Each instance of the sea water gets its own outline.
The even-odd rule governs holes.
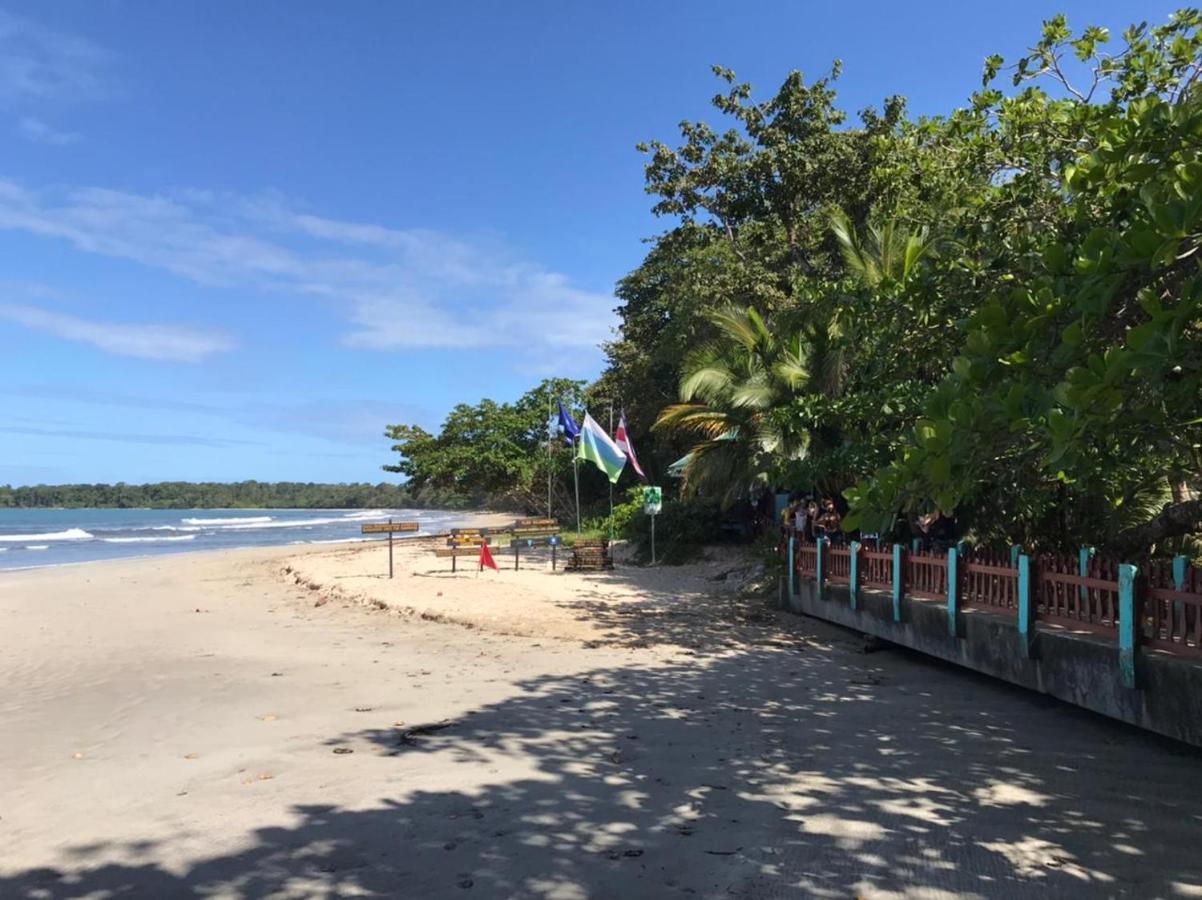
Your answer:
[[[129,509],[0,509],[0,571],[191,551],[362,540],[361,525],[388,521],[418,521],[421,530],[415,535],[396,535],[397,539],[442,531],[464,518],[466,514],[440,510],[383,509],[361,510],[339,509],[199,510]],[[369,540],[387,536],[370,535]]]

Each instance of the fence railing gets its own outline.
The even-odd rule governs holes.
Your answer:
[[[1006,558],[985,553],[965,553],[965,558],[959,566],[960,571],[959,598],[962,605],[991,609],[1016,609],[1018,601],[1018,568]]]
[[[1117,638],[1122,652],[1133,653],[1136,643],[1160,651],[1202,658],[1202,569],[1194,568],[1184,557],[1137,567],[1120,565],[1083,549],[1077,557],[1058,555],[1023,556],[1017,547],[1008,554],[994,554],[962,548],[945,553],[917,550],[898,545],[876,549],[853,542],[848,546],[804,541],[799,535],[786,531],[793,539],[793,576],[849,586],[853,606],[860,587],[893,592],[895,617],[899,616],[896,599],[902,596],[947,602],[952,634],[956,633],[955,617],[960,610],[969,607],[1018,617],[1020,633],[1032,640],[1037,622],[1053,628]],[[1130,616],[1135,627],[1124,628],[1125,616]],[[949,571],[954,571],[954,584],[949,585]],[[830,597],[819,589],[818,597]]]
[[[1112,632],[1118,628],[1119,616],[1119,593],[1117,565],[1107,560],[1090,558],[1083,573],[1078,560],[1070,557],[1046,555],[1038,558],[1035,576],[1038,614],[1040,618],[1073,627],[1082,627],[1086,630]]]
[[[1175,563],[1153,563],[1144,567],[1145,599],[1144,637],[1148,644],[1159,649],[1202,656],[1202,570]]]

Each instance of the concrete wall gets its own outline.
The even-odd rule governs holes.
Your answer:
[[[788,596],[787,580],[782,579],[782,604],[792,611],[814,616],[1016,684],[1140,727],[1202,747],[1202,660],[1194,661],[1154,651],[1138,651],[1136,689],[1123,687],[1119,668],[1117,640],[1037,629],[1029,659],[1024,654],[1015,616],[974,609],[961,610],[957,617],[955,638],[950,633],[946,603],[904,597],[901,602],[901,622],[894,622],[892,596],[886,592],[860,589],[858,609],[852,609],[846,586],[826,584],[823,599],[819,599],[815,581],[798,577],[794,596]]]

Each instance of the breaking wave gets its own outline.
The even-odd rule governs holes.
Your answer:
[[[265,523],[273,521],[273,517],[269,516],[258,516],[256,517],[199,518],[184,518],[180,520],[184,525],[202,526],[207,525],[214,526],[259,523]]]
[[[72,528],[64,531],[38,534],[0,534],[0,541],[7,542],[40,541],[60,541],[83,540],[92,540],[95,536],[81,528]],[[35,549],[33,546],[27,549]]]

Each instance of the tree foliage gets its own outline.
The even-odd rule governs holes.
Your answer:
[[[177,509],[212,508],[371,508],[442,507],[449,499],[437,493],[412,491],[401,485],[382,483],[321,484],[317,483],[244,481],[235,483],[213,482],[164,482],[145,484],[74,484],[26,486],[22,487],[0,486],[0,508],[154,508]]]
[[[1046,21],[1039,41],[1012,66],[996,55],[986,60],[983,87],[948,115],[912,121],[896,96],[851,123],[835,102],[839,66],[813,83],[792,72],[772,97],[760,102],[728,69],[714,69],[724,88],[712,101],[731,127],[683,122],[680,144],[648,143],[647,185],[656,212],[675,223],[653,242],[645,262],[619,285],[621,338],[609,345],[608,388],[633,399],[632,422],[661,421],[658,459],[695,447],[717,460],[736,442],[714,440],[733,431],[742,444],[707,480],[766,481],[782,487],[846,494],[851,506],[847,527],[900,532],[913,517],[937,509],[955,516],[971,538],[1055,549],[1094,544],[1133,554],[1162,549],[1202,526],[1192,494],[1199,486],[1202,411],[1199,243],[1202,239],[1202,64],[1199,13],[1187,9],[1159,27],[1133,26],[1111,52],[1109,31],[1092,25],[1075,35],[1061,15]],[[793,382],[771,380],[770,339],[792,347],[808,374]],[[721,310],[732,306],[764,330],[752,348]]]
[[[467,504],[520,509],[531,512],[547,511],[547,477],[550,470],[554,507],[561,510],[571,507],[572,473],[571,451],[557,440],[547,449],[547,422],[550,410],[558,399],[575,409],[583,404],[584,382],[549,378],[511,404],[485,399],[476,404],[458,404],[446,417],[438,434],[432,434],[418,426],[400,424],[387,426],[386,437],[395,442],[392,449],[400,455],[400,461],[383,468],[405,476],[411,489],[447,492]]]

